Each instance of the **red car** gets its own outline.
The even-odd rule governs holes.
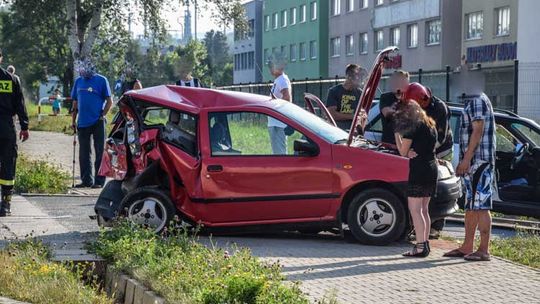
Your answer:
[[[353,132],[349,134],[306,110],[292,103],[265,96],[235,92],[173,86],[159,86],[126,93],[119,101],[119,111],[108,139],[100,173],[114,179],[105,186],[95,206],[101,225],[122,214],[132,221],[160,231],[176,216],[193,225],[201,224],[207,230],[247,231],[253,228],[310,231],[341,229],[346,224],[359,242],[369,244],[387,244],[405,235],[410,226],[405,193],[408,174],[408,159],[398,156],[396,151],[366,140]],[[431,216],[433,221],[443,218],[456,210],[456,202],[461,192],[459,183],[449,163],[440,162],[438,192],[431,205]],[[359,108],[368,109],[381,76],[385,59],[393,49],[387,49],[380,54],[372,70],[363,92]],[[287,153],[273,154],[267,126],[268,118],[274,118],[287,125]],[[306,108],[313,112],[316,108],[325,109],[316,98],[306,98]]]

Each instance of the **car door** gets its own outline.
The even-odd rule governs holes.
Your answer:
[[[204,204],[206,218],[215,223],[286,221],[309,221],[318,220],[328,213],[331,201],[336,199],[340,195],[332,193],[331,162],[331,148],[329,144],[311,134],[298,128],[288,128],[287,149],[283,154],[273,153],[272,144],[267,124],[270,116],[284,122],[283,117],[268,114],[262,110],[237,112],[213,112],[208,114],[208,151],[204,152],[202,173],[203,197],[199,202]],[[316,155],[308,156],[294,151],[293,142],[298,139],[310,142],[320,150]]]

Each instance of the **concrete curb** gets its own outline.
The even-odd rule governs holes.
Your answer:
[[[0,296],[0,304],[30,304],[26,302],[22,302],[18,301],[3,297]]]
[[[166,304],[165,300],[146,288],[143,284],[132,278],[117,271],[111,266],[107,266],[105,281],[105,289],[108,295],[119,303],[130,304]]]

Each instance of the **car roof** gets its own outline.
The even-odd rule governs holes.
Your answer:
[[[211,108],[222,109],[246,106],[257,106],[274,108],[279,103],[273,102],[268,102],[272,100],[270,96],[261,95],[239,92],[199,88],[184,87],[173,85],[161,85],[144,89],[128,91],[125,95],[130,96],[135,99],[141,100],[158,105],[194,113],[198,113],[202,108]]]

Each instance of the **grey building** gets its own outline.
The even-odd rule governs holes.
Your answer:
[[[399,55],[394,59],[393,67],[413,72],[420,70],[427,71],[440,71],[445,69],[447,65],[454,67],[460,64],[461,46],[461,36],[462,0],[329,0],[329,31],[329,57],[329,74],[343,76],[345,67],[348,63],[357,63],[366,68],[370,68],[379,50],[392,45],[399,47]]]
[[[477,70],[484,84],[484,91],[490,98],[495,107],[512,110],[514,103],[514,61],[517,57],[518,5],[520,1],[510,0],[468,0],[463,2],[462,49],[463,58],[467,64],[466,68]]]
[[[235,30],[234,40],[234,44],[232,48],[232,52],[234,57],[234,63],[233,80],[234,84],[247,83],[257,83],[262,81],[260,62],[262,62],[262,18],[263,0],[254,0],[244,4],[244,5],[249,26],[247,33],[240,33]]]

